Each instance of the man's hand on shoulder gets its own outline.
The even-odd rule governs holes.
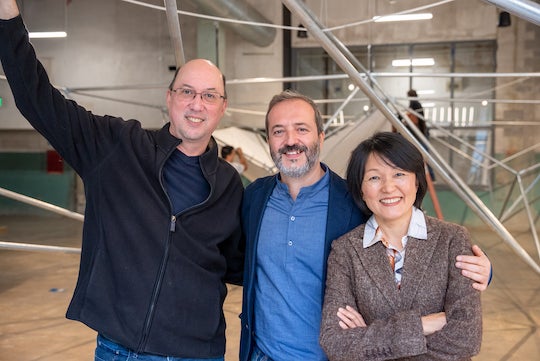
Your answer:
[[[491,263],[489,259],[477,245],[473,245],[472,249],[474,256],[458,255],[456,261],[456,267],[462,270],[462,275],[474,281],[473,286],[476,289],[482,291],[486,290],[491,277]]]

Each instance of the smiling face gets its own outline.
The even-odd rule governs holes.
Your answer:
[[[302,99],[291,99],[282,101],[273,106],[267,117],[268,141],[272,158],[283,177],[300,178],[308,176],[313,172],[318,171],[319,157],[320,147],[324,138],[324,133],[318,133],[315,117],[315,113],[312,107]]]
[[[167,94],[167,103],[170,120],[170,133],[175,137],[183,141],[178,148],[187,155],[193,156],[202,154],[208,145],[211,135],[216,128],[227,107],[227,99],[220,99],[216,103],[210,104],[204,102],[198,93],[194,99],[181,99],[176,92],[169,90]],[[172,89],[184,88],[192,90],[197,93],[204,91],[209,91],[225,95],[222,72],[210,62],[202,59],[197,59],[186,63],[180,69],[173,84]]]
[[[403,170],[394,166],[375,153],[371,153],[368,157],[365,166],[365,171],[361,187],[362,193],[362,197],[367,206],[373,213],[379,225],[388,224],[396,224],[405,225],[409,223],[412,213],[413,205],[415,201],[418,187],[415,173]]]

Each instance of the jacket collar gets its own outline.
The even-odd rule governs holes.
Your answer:
[[[435,227],[432,226],[431,220],[427,217],[426,221],[428,229],[428,241],[422,240],[412,237],[408,241],[404,267],[405,267],[400,291],[395,285],[394,274],[390,267],[380,267],[388,263],[385,247],[380,241],[369,247],[363,248],[361,238],[352,243],[354,249],[369,276],[394,310],[405,309],[409,309],[425,278],[429,277],[429,268],[431,258],[434,256],[440,235],[440,231]],[[364,236],[365,226],[362,226],[358,234],[360,237]]]
[[[156,140],[157,146],[163,153],[164,159],[162,159],[163,163],[167,159],[174,150],[182,141],[182,140],[175,137],[169,132],[170,122],[162,127],[158,132]],[[200,157],[200,163],[204,173],[209,174],[213,174],[216,172],[218,161],[218,148],[217,143],[212,136],[206,150]]]

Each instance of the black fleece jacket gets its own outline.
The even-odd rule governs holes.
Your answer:
[[[110,116],[97,116],[63,97],[51,84],[30,43],[21,16],[0,23],[0,59],[20,111],[76,171],[85,183],[86,207],[79,277],[67,314],[68,318],[81,321],[96,331],[128,348],[141,352],[188,358],[211,358],[223,356],[225,351],[225,324],[222,306],[226,293],[225,282],[240,284],[243,265],[243,244],[241,240],[240,213],[243,188],[237,171],[217,156],[217,146],[213,140],[199,160],[204,176],[210,185],[210,195],[206,201],[179,214],[172,214],[170,201],[163,186],[162,171],[164,163],[180,142],[169,133],[169,123],[158,131],[143,130],[139,122]]]

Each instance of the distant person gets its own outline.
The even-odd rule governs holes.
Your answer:
[[[422,105],[418,99],[418,95],[415,89],[411,89],[407,92],[407,96],[410,98],[408,107],[409,111],[406,112],[407,115],[420,131],[426,139],[429,139],[429,128],[427,127],[427,123],[425,119],[424,110]],[[432,181],[436,180],[434,172],[432,168],[429,164],[427,166],[430,177]],[[422,140],[418,138],[415,132],[410,129],[408,125],[406,126],[409,130],[420,142],[424,149],[428,149]],[[397,117],[402,120],[401,114]],[[392,131],[397,131],[393,126]]]
[[[427,187],[423,158],[418,149],[400,134],[382,131],[364,141],[353,151],[347,171],[348,187],[356,203],[369,220],[333,242],[329,258],[320,342],[330,361],[383,360],[469,360],[479,352],[482,338],[482,321],[480,292],[472,287],[469,280],[463,277],[454,264],[456,257],[463,254],[472,255],[470,237],[465,227],[427,216],[420,209]]]
[[[285,91],[274,96],[268,106],[265,123],[270,153],[280,173],[258,179],[246,188],[242,209],[242,220],[246,243],[246,254],[241,321],[240,361],[261,361],[265,360],[284,361],[298,360],[323,361],[327,358],[319,344],[319,336],[327,258],[334,240],[367,220],[355,203],[344,181],[325,164],[320,161],[320,151],[324,142],[323,119],[319,109],[312,99],[294,91]],[[483,290],[487,287],[491,265],[486,257],[476,245],[474,249],[476,256],[466,256],[458,265],[469,278],[462,278],[471,287],[477,287]]]
[[[240,284],[242,280],[243,260],[240,215],[243,187],[237,172],[218,157],[218,145],[211,136],[227,108],[225,78],[219,69],[208,60],[194,59],[180,67],[165,94],[170,121],[158,130],[144,130],[139,121],[112,116],[98,116],[62,96],[51,84],[28,39],[28,35],[15,0],[0,0],[0,60],[20,111],[34,128],[41,133],[81,177],[85,186],[86,204],[79,275],[66,318],[80,321],[98,333],[95,360],[190,360],[223,361],[225,350],[225,320],[222,307],[227,291],[225,282]]]
[[[408,108],[414,112],[408,112],[408,114],[424,136],[428,137],[428,130],[424,114],[424,110],[422,105],[418,99],[417,90],[411,89],[407,92],[407,96],[412,99],[409,100],[409,104]]]
[[[226,145],[221,148],[221,157],[231,164],[238,172],[240,174],[241,174],[248,169],[248,163],[243,153],[242,148],[238,147],[238,149],[228,145]],[[235,161],[237,157],[238,161]]]

